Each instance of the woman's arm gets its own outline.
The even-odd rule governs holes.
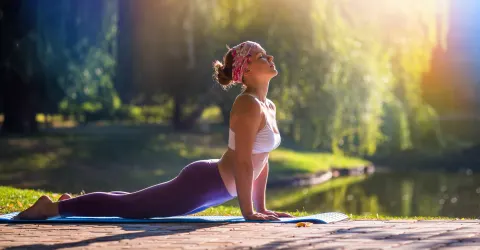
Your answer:
[[[260,104],[255,100],[249,96],[239,96],[233,105],[230,124],[235,134],[235,158],[234,171],[237,194],[242,215],[247,219],[255,220],[262,219],[275,219],[274,216],[268,216],[255,213],[253,207],[252,195],[253,189],[253,171],[252,154],[254,141],[262,120],[262,116]]]
[[[266,205],[266,186],[268,178],[269,169],[269,165],[268,160],[258,177],[254,182],[253,197],[254,198],[255,210],[259,213],[261,213],[267,215],[272,215],[278,217],[293,217],[293,216],[287,213],[270,211],[271,210],[267,210]]]
[[[266,195],[266,186],[268,178],[269,167],[268,160],[261,172],[257,178],[254,182],[253,195],[253,200],[255,208],[256,211],[260,213],[266,211],[266,203],[265,199]]]

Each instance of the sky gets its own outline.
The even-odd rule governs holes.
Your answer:
[[[480,68],[480,0],[452,0],[451,13],[451,20],[450,24],[452,48],[458,51],[461,61],[474,62],[478,65],[479,70]]]

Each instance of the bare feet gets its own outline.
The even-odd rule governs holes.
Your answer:
[[[58,209],[57,204],[53,203],[51,199],[47,196],[43,195],[34,203],[34,205],[22,212],[13,218],[16,219],[45,219],[58,215]]]
[[[65,194],[62,194],[60,198],[57,200],[60,201],[70,199],[73,197],[69,194],[67,193],[63,193]]]

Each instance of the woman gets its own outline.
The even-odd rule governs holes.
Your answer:
[[[188,165],[174,179],[132,193],[120,192],[94,192],[74,198],[64,194],[57,202],[53,202],[49,197],[43,196],[31,207],[17,215],[16,219],[44,219],[55,216],[115,216],[127,218],[140,218],[163,217],[192,214],[223,203],[238,196],[241,211],[245,220],[279,220],[279,217],[292,217],[291,215],[267,210],[265,204],[265,191],[269,169],[268,158],[270,152],[279,146],[281,139],[276,123],[276,109],[274,103],[266,98],[270,80],[278,74],[273,61],[273,56],[269,55],[258,43],[246,41],[228,50],[223,59],[223,63],[214,61],[214,77],[225,89],[234,84],[243,84],[244,90],[235,100],[231,112],[228,147],[221,159],[196,161]]]

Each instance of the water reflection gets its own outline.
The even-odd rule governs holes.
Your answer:
[[[338,211],[350,214],[377,214],[395,216],[437,216],[460,217],[480,217],[480,174],[469,173],[377,173],[369,177],[350,177],[334,180],[324,184],[312,187],[269,190],[268,203],[271,208],[292,211],[324,212],[331,211]]]

